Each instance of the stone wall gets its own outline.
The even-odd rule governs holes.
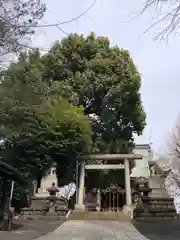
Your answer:
[[[32,197],[31,202],[31,204],[29,208],[22,208],[20,212],[21,216],[25,218],[31,217],[32,218],[39,218],[43,216],[48,216],[49,213],[54,216],[65,216],[67,213],[69,209],[68,206],[69,202],[62,199],[57,199],[56,197],[56,204],[52,207],[50,207],[50,199],[53,199],[53,197]]]
[[[164,220],[173,220],[178,218],[179,217],[176,213],[173,202],[173,199],[169,198],[161,197],[150,197],[147,199],[148,201],[146,208],[142,203],[137,204],[136,208],[135,208],[133,213],[133,217],[135,220],[144,221]]]

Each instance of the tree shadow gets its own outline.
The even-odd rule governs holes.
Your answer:
[[[23,227],[25,225],[22,224],[13,222],[12,225],[11,231],[14,231],[19,229]],[[6,219],[4,223],[0,228],[0,231],[8,231],[8,222]]]
[[[161,220],[157,221],[157,220],[151,222],[137,221],[132,221],[132,222],[135,227],[140,233],[146,237],[151,240],[157,240],[161,239],[166,240],[179,240],[180,238],[180,220]]]

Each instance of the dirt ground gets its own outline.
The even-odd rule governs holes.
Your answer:
[[[64,222],[62,221],[55,221],[37,220],[16,220],[18,221],[14,221],[14,223],[12,227],[12,231],[10,232],[0,230],[0,239],[3,240],[32,240],[44,235],[54,230]]]

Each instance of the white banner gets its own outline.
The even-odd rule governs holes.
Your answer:
[[[57,197],[60,198],[62,197],[68,200],[71,198],[69,197],[72,197],[76,191],[76,184],[72,182],[73,183],[69,183],[69,184],[64,186],[60,188],[58,188],[59,192],[57,193]]]

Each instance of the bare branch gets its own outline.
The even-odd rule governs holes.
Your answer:
[[[152,8],[156,8],[158,13],[158,17],[151,25],[151,26],[142,33],[141,36],[145,34],[151,29],[158,25],[163,23],[164,24],[164,28],[157,33],[154,38],[156,41],[157,39],[164,40],[168,41],[167,40],[171,34],[175,34],[173,35],[179,34],[178,32],[180,25],[180,0],[145,0],[142,9],[134,16],[136,17],[131,18],[130,21],[135,19],[143,15],[148,9]]]
[[[167,155],[169,156],[169,164],[172,168],[180,170],[180,117],[179,117],[174,127],[173,128],[171,133],[169,135],[168,144],[167,148],[168,147]]]
[[[0,57],[1,57],[9,53],[18,53],[25,49],[29,49],[33,50],[37,48],[42,51],[49,51],[49,49],[42,48],[29,46],[29,42],[32,36],[37,28],[42,28],[55,27],[64,34],[69,34],[63,29],[62,29],[61,25],[69,23],[75,21],[75,22],[87,13],[95,4],[97,0],[94,0],[90,6],[83,12],[77,16],[70,19],[62,22],[58,22],[50,24],[45,24],[43,25],[39,24],[39,20],[43,17],[46,7],[44,4],[40,4],[40,1],[34,0],[0,0]]]
[[[3,56],[9,53],[19,53],[24,47],[34,33],[33,28],[29,28],[29,25],[34,28],[38,23],[38,21],[42,18],[46,9],[44,4],[39,4],[37,0],[0,0],[0,55]],[[24,23],[24,27],[19,27]]]
[[[72,18],[71,19],[60,22],[58,22],[50,24],[41,24],[34,26],[31,25],[33,24],[25,25],[19,25],[19,27],[24,28],[28,27],[29,28],[42,28],[55,27],[66,24],[70,23],[74,21],[76,22],[79,19],[89,12],[92,7],[94,7],[95,3],[96,5],[97,0],[94,0],[92,3],[87,9],[77,16]]]

